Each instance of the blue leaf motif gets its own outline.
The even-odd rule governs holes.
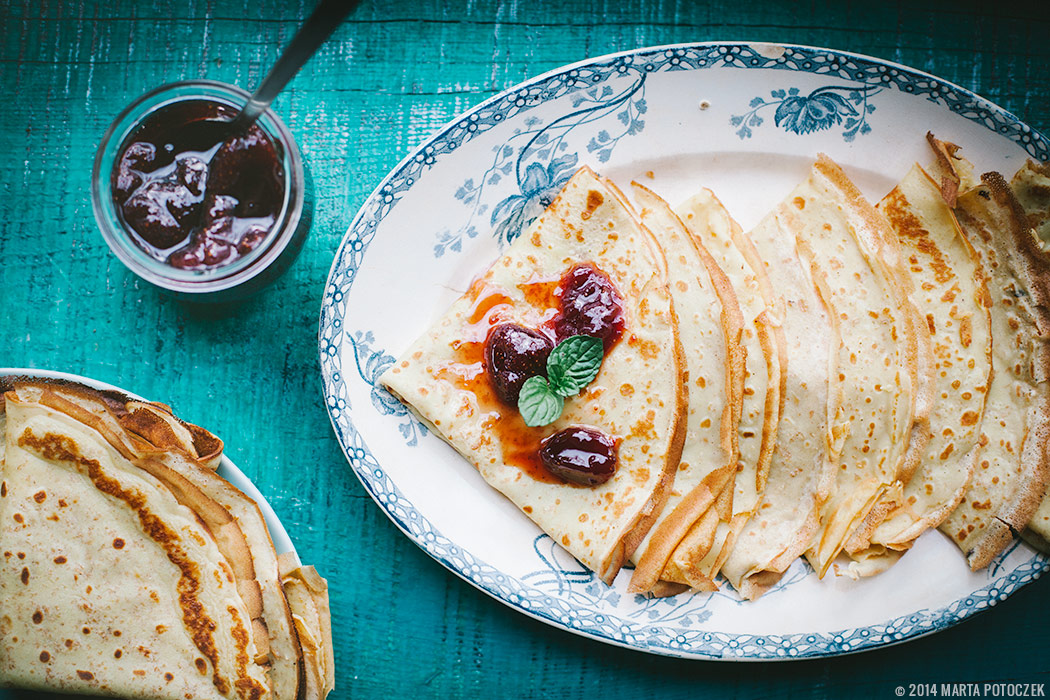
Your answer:
[[[399,424],[399,430],[409,446],[417,445],[418,437],[427,434],[427,429],[408,412],[407,408],[378,382],[379,376],[396,362],[395,358],[381,350],[375,350],[371,348],[374,338],[373,332],[369,331],[365,333],[358,332],[352,335],[348,331],[346,335],[353,349],[355,362],[359,375],[371,387],[370,398],[376,410],[382,414],[400,416],[406,419]]]
[[[493,210],[490,222],[496,226],[495,232],[498,240],[509,243],[517,237],[553,200],[571,176],[577,162],[578,156],[574,153],[561,156],[553,160],[545,167],[539,163],[530,163],[526,168],[521,184],[521,194],[508,197],[499,203]]]
[[[490,166],[480,177],[478,186],[471,188],[466,183],[456,191],[456,197],[473,208],[463,226],[463,230],[474,230],[474,221],[487,209],[491,210],[487,218],[494,236],[501,245],[511,242],[551,203],[578,166],[578,150],[583,146],[600,162],[607,162],[620,139],[639,133],[646,124],[640,117],[646,110],[644,91],[646,77],[643,73],[627,86],[601,85],[587,88],[571,97],[574,111],[547,123],[532,115],[521,121],[526,127],[514,129],[510,138],[492,150],[494,155]],[[458,234],[439,234],[438,244],[434,248],[435,256],[463,249],[463,231]],[[514,95],[514,110],[527,110],[529,104],[547,99],[546,93],[533,89]],[[485,199],[487,186],[503,188],[502,198],[494,207]],[[574,129],[592,124],[603,128],[591,137],[582,133],[569,138]],[[518,190],[506,192],[509,180],[514,180]]]
[[[576,168],[578,157],[575,153],[562,156],[551,161],[548,167],[548,173],[551,181],[567,181]]]
[[[493,209],[490,222],[494,224],[509,217],[520,202],[524,200],[524,195],[511,195],[497,204]]]

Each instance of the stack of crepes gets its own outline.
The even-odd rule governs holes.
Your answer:
[[[208,431],[177,419],[168,407],[66,382],[5,378],[0,406],[0,677],[0,686],[133,698],[321,699],[332,689],[334,672],[327,584],[312,567],[301,566],[293,552],[277,555],[258,504],[217,474],[223,443]]]
[[[715,590],[719,574],[745,598],[756,598],[773,586],[796,558],[804,556],[822,578],[831,569],[854,577],[875,574],[893,564],[925,530],[938,527],[960,547],[974,570],[987,566],[1026,525],[1028,539],[1045,549],[1050,536],[1050,504],[1040,505],[1048,484],[1050,261],[1036,233],[1050,227],[1050,166],[1028,162],[1009,184],[995,172],[977,178],[954,146],[927,136],[933,152],[927,169],[917,165],[875,206],[828,157],[819,156],[804,180],[751,231],[744,233],[709,190],[702,190],[675,208],[636,182],[630,197],[587,168],[580,169],[549,208],[380,380],[548,534],[608,583],[627,561],[635,563],[629,590],[657,595]],[[485,359],[475,350],[491,327],[505,322],[539,328],[556,313],[559,276],[581,262],[605,272],[625,300],[626,338],[609,350],[594,383],[566,401],[563,415],[546,428],[524,428],[514,409],[498,402],[485,382]],[[526,457],[544,437],[572,425],[594,426],[617,439],[619,467],[609,482],[583,488],[543,473]]]

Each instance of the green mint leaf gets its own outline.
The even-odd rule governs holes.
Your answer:
[[[550,354],[547,361],[547,373],[552,391],[563,397],[573,396],[583,389],[598,375],[603,359],[603,343],[599,338],[583,335],[576,335],[564,340],[555,347]]]
[[[526,424],[531,427],[543,426],[551,423],[560,416],[563,408],[563,398],[552,391],[546,380],[541,376],[536,375],[530,378],[524,382],[519,394],[518,409]]]

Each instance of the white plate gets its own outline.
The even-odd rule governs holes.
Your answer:
[[[224,453],[216,472],[257,503],[263,515],[277,554],[296,551],[285,529],[272,508],[254,485]],[[118,387],[88,378],[63,372],[20,368],[0,368],[0,378],[19,377],[54,379],[77,382],[101,391],[114,391],[134,399],[144,401],[165,401],[157,398],[144,398]]]
[[[818,151],[836,159],[874,202],[893,187],[916,161],[929,162],[926,130],[958,144],[981,171],[995,169],[1011,175],[1028,156],[1050,159],[1050,142],[1009,113],[962,88],[894,63],[825,49],[761,44],[697,44],[645,49],[590,60],[553,71],[500,94],[454,120],[397,166],[365,203],[343,240],[326,285],[321,315],[319,345],[327,408],[347,460],[373,498],[406,535],[451,571],[510,606],[553,625],[600,640],[659,654],[699,658],[750,659],[827,656],[885,645],[942,629],[993,605],[1047,569],[1047,558],[1017,542],[982,572],[970,572],[962,555],[938,532],[925,533],[907,556],[885,574],[858,582],[830,575],[822,582],[799,560],[776,587],[757,602],[740,602],[732,591],[654,600],[626,593],[626,571],[610,587],[601,583],[480,478],[467,462],[423,427],[374,381],[550,201],[577,167],[586,163],[623,185],[637,178],[674,203],[703,186],[711,187],[746,230],[803,179]]]

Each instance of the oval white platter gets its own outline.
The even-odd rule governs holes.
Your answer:
[[[294,546],[283,525],[272,508],[256,487],[224,453],[220,462],[217,473],[257,503],[263,515],[277,554],[288,552],[295,552]],[[78,375],[57,371],[51,371],[23,368],[0,368],[0,378],[19,377],[60,380],[79,383],[101,391],[113,391],[133,399],[143,401],[151,400],[165,402],[164,399],[144,398],[116,386]],[[174,413],[179,416],[177,409]]]
[[[835,655],[894,643],[945,628],[1001,600],[1045,571],[1049,560],[1018,541],[982,572],[970,572],[961,553],[940,532],[927,532],[897,566],[862,582],[830,575],[821,582],[801,560],[794,563],[778,585],[757,602],[741,602],[726,585],[717,593],[650,599],[626,593],[627,571],[606,587],[480,478],[473,468],[375,383],[377,378],[468,286],[546,206],[578,167],[586,164],[623,186],[636,178],[674,204],[702,187],[710,187],[747,231],[801,180],[819,151],[838,161],[872,201],[879,201],[916,162],[930,162],[926,131],[958,144],[980,172],[997,169],[1009,177],[1027,158],[1050,159],[1050,141],[997,106],[956,85],[897,64],[826,49],[780,45],[707,43],[643,49],[599,58],[557,69],[497,95],[448,124],[396,167],[366,201],[340,244],[325,290],[320,320],[319,349],[327,409],[348,462],[376,502],[408,537],[452,572],[520,612],[588,637],[653,653],[705,659],[770,659]]]

